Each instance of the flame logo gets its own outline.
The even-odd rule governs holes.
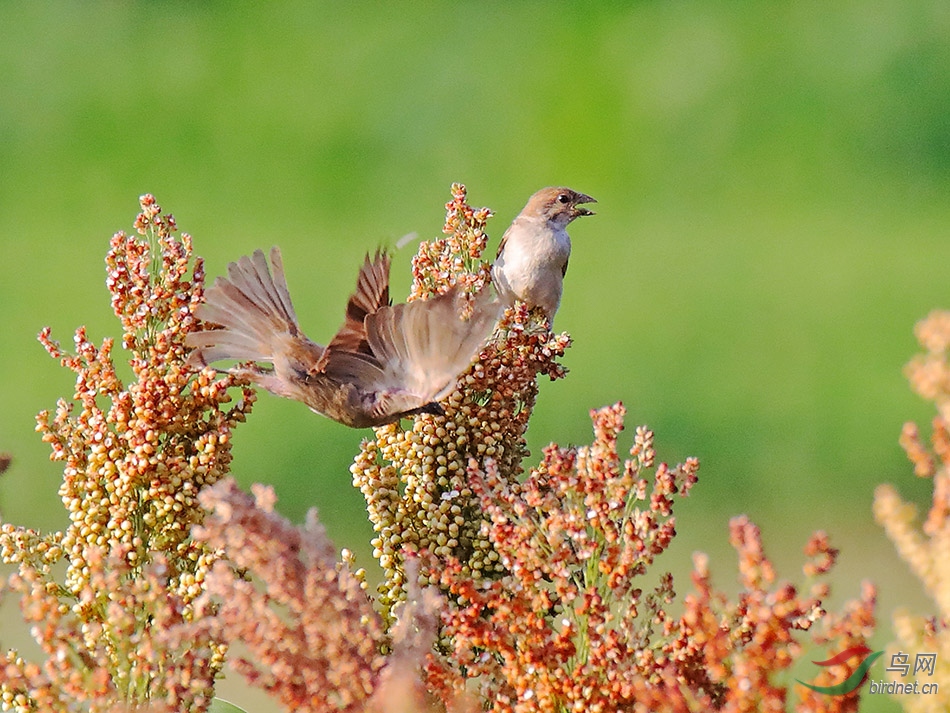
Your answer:
[[[842,664],[854,656],[866,656],[850,676],[840,683],[830,686],[816,686],[796,679],[797,682],[816,692],[828,695],[846,695],[857,689],[866,679],[871,666],[885,651],[879,651],[873,652],[863,644],[845,650],[831,658],[823,661],[812,661],[815,665],[826,667]]]

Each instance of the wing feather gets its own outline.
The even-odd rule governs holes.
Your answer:
[[[382,381],[367,386],[376,391],[407,391],[419,397],[419,406],[443,398],[455,387],[456,380],[476,356],[498,317],[500,306],[485,289],[474,303],[472,316],[467,320],[460,317],[463,296],[456,287],[445,294],[423,301],[417,301],[381,309],[366,318],[368,344],[383,369]]]
[[[374,313],[381,308],[390,304],[389,287],[389,278],[391,259],[388,253],[378,250],[371,262],[367,253],[359,273],[355,292],[349,297],[344,323],[329,344],[328,348],[338,350],[367,352],[369,348],[367,342],[364,322],[367,315]]]
[[[197,308],[197,315],[202,321],[219,327],[189,334],[185,343],[195,349],[190,358],[191,364],[203,366],[224,359],[274,363],[277,345],[296,344],[312,360],[318,359],[324,349],[306,338],[300,331],[286,281],[279,249],[275,247],[270,251],[271,267],[261,249],[228,265],[228,278],[219,277],[205,295],[205,302]]]

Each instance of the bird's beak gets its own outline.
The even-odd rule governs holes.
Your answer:
[[[596,199],[586,194],[579,194],[575,201],[575,212],[577,216],[586,216],[595,215],[595,212],[581,206],[580,204],[589,203],[597,203]]]

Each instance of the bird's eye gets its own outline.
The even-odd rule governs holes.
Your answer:
[[[557,201],[562,204],[566,204],[566,203],[570,202],[570,197],[568,194],[562,193],[557,196]]]

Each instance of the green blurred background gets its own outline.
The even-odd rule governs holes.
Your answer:
[[[574,250],[557,327],[573,334],[568,380],[543,385],[529,435],[534,463],[543,444],[589,442],[589,409],[623,399],[630,424],[647,423],[656,431],[660,458],[675,461],[694,454],[703,461],[700,483],[679,510],[679,538],[663,561],[685,592],[692,551],[707,550],[720,587],[734,588],[735,558],[727,543],[728,517],[747,512],[759,525],[782,576],[800,580],[801,549],[813,529],[825,528],[842,551],[833,604],[857,595],[861,578],[880,584],[880,646],[891,640],[889,613],[896,606],[933,610],[869,514],[873,488],[882,481],[897,483],[905,497],[925,505],[931,485],[914,479],[896,440],[904,420],[929,421],[932,409],[908,390],[901,367],[916,350],[912,325],[935,307],[950,307],[950,202],[950,5],[937,1],[864,0],[851,2],[743,3],[684,2],[464,4],[93,2],[0,3],[0,289],[0,448],[15,455],[14,467],[0,482],[0,507],[6,520],[49,529],[67,524],[56,494],[60,473],[33,429],[35,413],[72,392],[72,375],[46,356],[34,335],[46,324],[67,345],[76,326],[86,324],[94,341],[119,334],[104,285],[103,258],[113,231],[130,228],[140,194],[151,191],[193,238],[211,277],[254,248],[280,244],[303,327],[320,342],[336,329],[362,253],[414,231],[423,239],[439,235],[450,182],[465,182],[472,204],[494,208],[491,249],[532,191],[547,184],[566,184],[598,198],[597,217],[573,225]],[[234,473],[244,485],[260,480],[275,485],[283,512],[297,521],[315,504],[337,545],[353,548],[368,566],[370,530],[347,469],[363,435],[311,414],[304,406],[264,395],[236,438]],[[396,254],[394,295],[408,291],[411,245]],[[897,705],[878,696],[862,710],[895,710]]]

